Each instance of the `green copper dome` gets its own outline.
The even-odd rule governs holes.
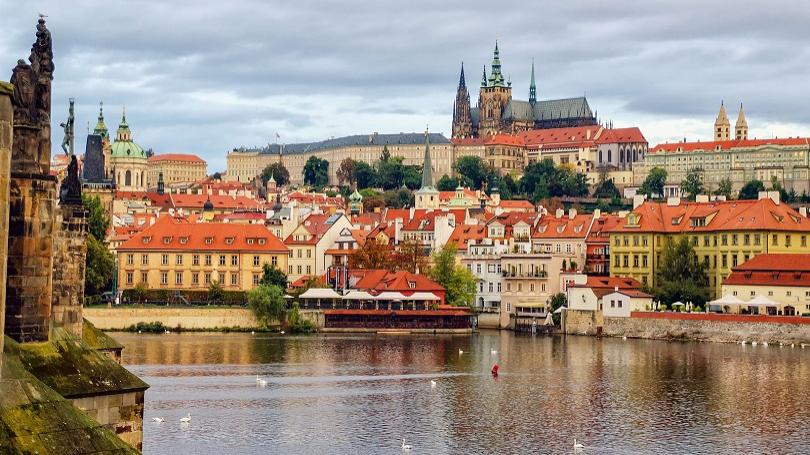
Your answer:
[[[130,157],[137,158],[146,158],[146,154],[142,148],[132,140],[132,134],[126,119],[126,112],[124,107],[124,109],[121,122],[118,128],[115,141],[111,145],[111,157],[115,157],[126,158]]]

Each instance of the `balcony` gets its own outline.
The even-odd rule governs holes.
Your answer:
[[[501,274],[505,278],[518,279],[535,278],[539,278],[543,279],[548,278],[548,272],[543,270],[527,271],[524,272],[503,270]]]

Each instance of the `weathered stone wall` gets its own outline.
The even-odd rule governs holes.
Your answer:
[[[2,375],[2,361],[4,345],[4,325],[6,293],[6,270],[8,239],[8,210],[9,192],[10,162],[13,131],[13,111],[11,101],[11,97],[13,93],[13,86],[5,82],[0,81],[0,375]]]
[[[203,308],[85,308],[82,315],[100,330],[122,330],[141,321],[146,323],[158,321],[169,327],[180,326],[187,329],[243,328],[248,329],[255,328],[259,326],[253,313],[250,309],[242,308],[227,309],[213,308],[209,309]]]
[[[602,327],[605,319],[601,311],[577,310],[569,309],[563,313],[563,317],[562,324],[565,334],[588,335],[597,335],[598,327]]]
[[[69,332],[81,339],[83,326],[82,311],[82,301],[84,293],[85,280],[86,246],[87,233],[86,210],[82,205],[64,204],[57,209],[56,227],[53,239],[52,314],[52,321],[55,326],[63,327]]]
[[[71,403],[106,428],[110,430],[126,443],[138,450],[142,450],[143,430],[144,391],[115,394],[69,399]]]
[[[52,286],[54,214],[56,206],[56,181],[54,177],[43,175],[35,175],[12,172],[10,184],[9,213],[8,262],[6,293],[5,333],[19,342],[40,341],[47,341],[50,326]]]
[[[733,322],[704,320],[676,319],[657,319],[633,317],[629,318],[605,318],[604,323],[603,334],[609,336],[625,336],[633,338],[658,339],[682,339],[718,342],[767,342],[771,344],[783,343],[788,344],[810,343],[810,324],[794,324],[747,322]]]

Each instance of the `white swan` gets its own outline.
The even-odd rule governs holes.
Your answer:
[[[460,350],[459,348],[458,353],[460,355],[464,354],[464,352],[461,348]]]
[[[285,334],[285,331],[281,330],[283,331],[280,331],[280,334],[283,335]]]
[[[491,349],[491,355],[497,355],[498,353],[498,351],[493,349],[492,351]]]
[[[152,420],[157,423],[163,423],[164,421],[164,419],[160,417],[153,417],[153,419]]]
[[[754,341],[750,344],[753,346],[757,346],[758,344],[758,342],[756,341]]]
[[[575,438],[574,440],[574,452],[577,453],[582,453],[583,449],[584,449],[584,445],[580,443],[579,444]]]
[[[745,340],[743,340],[739,343],[742,345],[746,345],[747,343],[747,341]]]
[[[267,382],[267,381],[261,378],[257,375],[256,376],[256,381],[259,386],[266,386]]]
[[[431,380],[430,383],[432,388],[435,388],[437,386],[437,382],[435,380]]]
[[[251,335],[255,335],[255,331],[251,331]]]
[[[762,345],[766,347],[768,346],[768,342],[763,342]]]
[[[184,417],[180,418],[180,422],[183,423],[190,423],[191,421],[191,416],[189,412],[186,417]]]
[[[412,446],[405,443],[405,439],[402,440],[402,444],[401,446],[402,450],[408,451],[412,449]]]
[[[627,336],[623,336],[622,338],[623,340],[627,340]]]

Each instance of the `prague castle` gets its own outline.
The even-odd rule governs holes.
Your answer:
[[[596,116],[591,110],[585,97],[538,101],[534,67],[532,62],[528,101],[516,100],[512,98],[512,81],[504,78],[501,68],[500,51],[496,42],[489,76],[484,66],[477,107],[471,108],[470,97],[466,84],[463,63],[454,106],[452,130],[452,138],[457,139],[475,137],[484,137],[502,133],[513,134],[532,129],[539,129],[597,125]]]

